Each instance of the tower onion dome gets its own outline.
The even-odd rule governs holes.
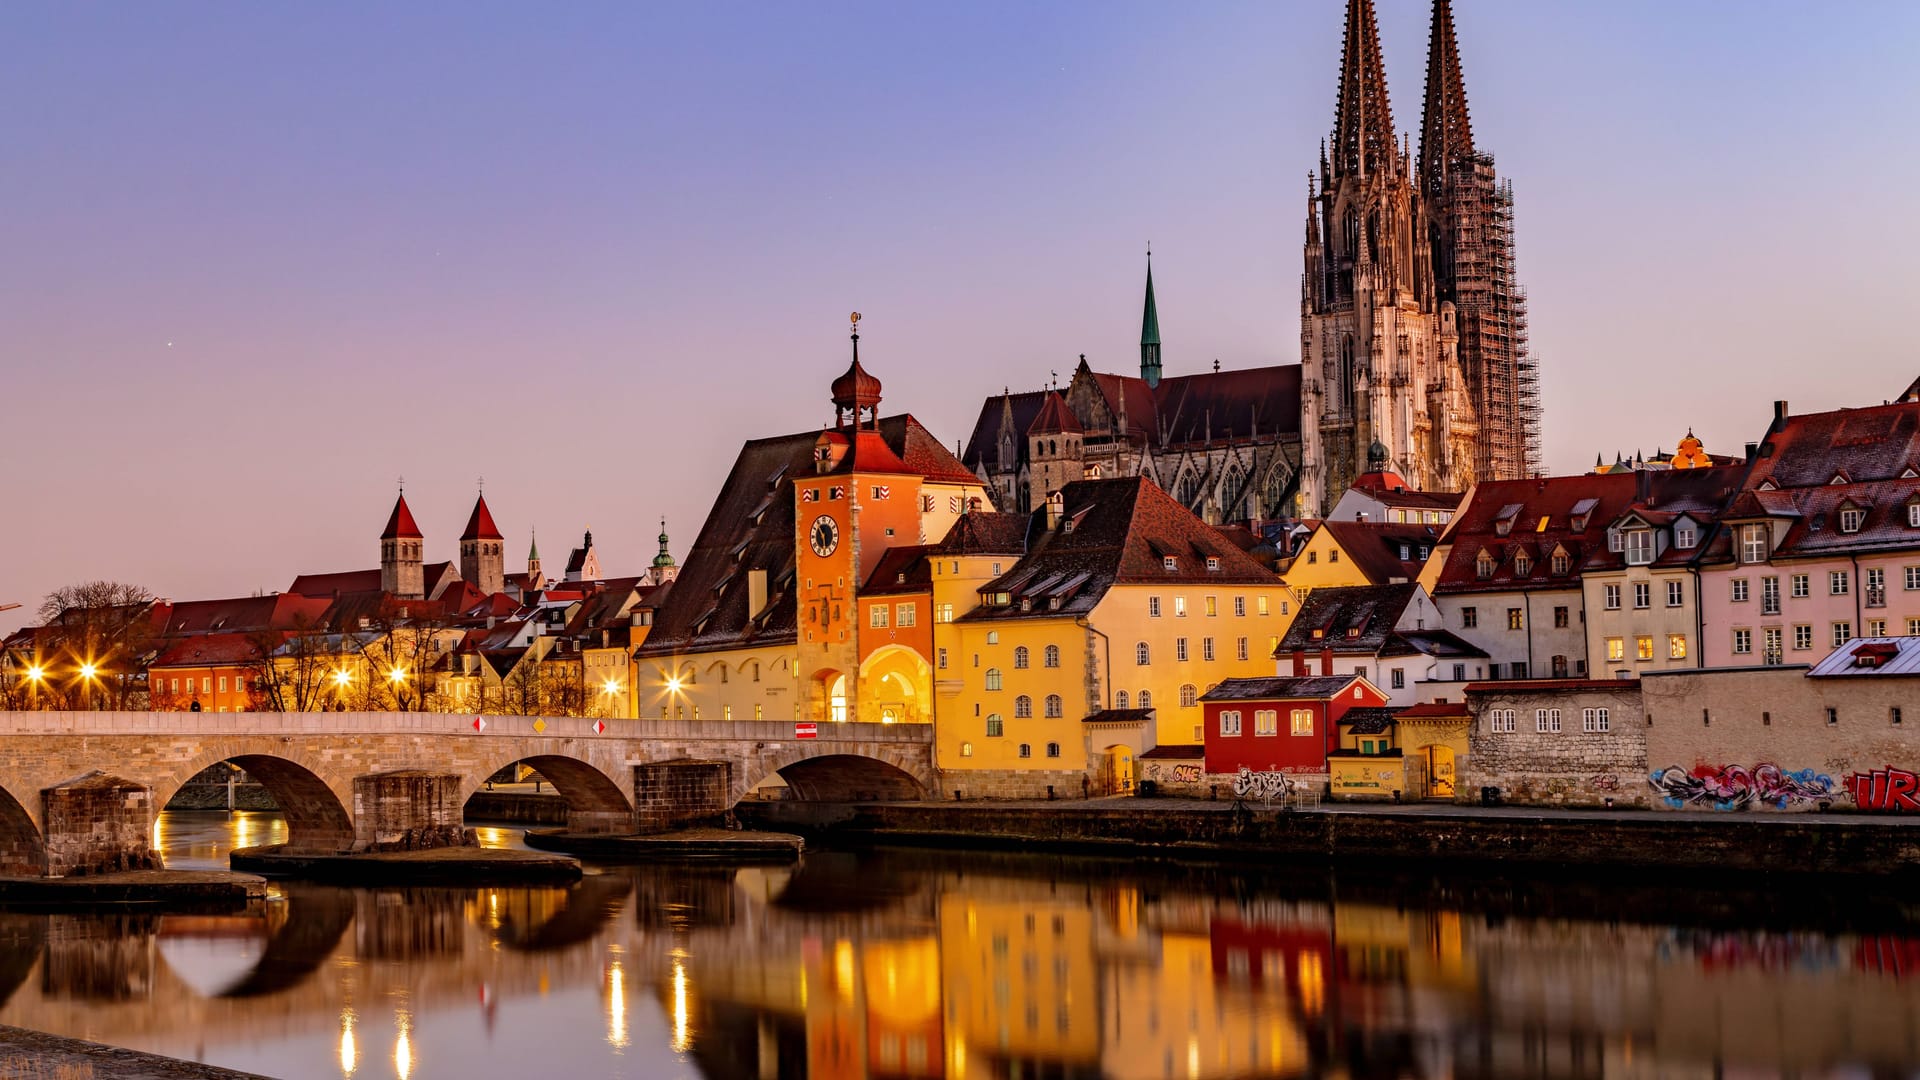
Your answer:
[[[857,339],[856,335],[856,355],[848,370],[831,384],[832,401],[836,408],[842,411],[867,410],[876,409],[881,398],[881,382],[862,367],[857,358]]]

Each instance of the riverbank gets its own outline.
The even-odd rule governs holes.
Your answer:
[[[466,846],[342,855],[314,855],[287,852],[284,845],[236,849],[229,857],[232,868],[264,875],[349,885],[418,885],[455,886],[566,883],[578,880],[583,874],[579,863],[571,858],[517,850]]]
[[[736,813],[753,828],[794,832],[822,841],[1223,859],[1291,859],[1330,863],[1401,861],[1411,864],[1481,864],[1549,871],[1651,869],[1683,872],[1903,876],[1920,873],[1920,829],[1889,819],[1858,815],[1746,815],[1637,811],[1575,811],[1441,806],[1395,807],[1324,807],[1314,810],[1274,810],[1228,803],[1123,798],[1072,802],[835,804],[800,802],[742,803]]]
[[[798,861],[804,849],[804,839],[796,834],[755,830],[731,830],[716,828],[694,828],[659,834],[623,835],[570,834],[562,831],[528,830],[523,838],[529,847],[607,863],[662,862],[719,862],[729,864],[786,864]]]
[[[270,1080],[257,1074],[241,1072],[94,1043],[16,1027],[0,1026],[0,1078],[7,1080],[92,1080],[111,1077],[117,1080]]]
[[[257,874],[216,871],[135,870],[106,874],[56,878],[17,876],[0,876],[0,907],[20,909],[47,908],[73,909],[135,906],[164,907],[170,910],[235,911],[267,895],[267,881]]]

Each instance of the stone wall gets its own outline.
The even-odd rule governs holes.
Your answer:
[[[937,791],[930,796],[938,800],[1080,799],[1085,798],[1089,789],[1098,794],[1098,782],[1083,770],[980,770],[942,770]]]
[[[1496,689],[1468,693],[1476,715],[1467,757],[1457,762],[1456,803],[1478,803],[1487,788],[1497,789],[1500,802],[1511,805],[1568,806],[1647,806],[1651,801],[1646,784],[1647,734],[1638,688],[1614,686],[1576,689],[1526,688],[1510,683],[1493,685]],[[1583,709],[1608,709],[1607,731],[1583,731]],[[1495,732],[1494,713],[1510,709],[1516,714],[1513,732]],[[1560,730],[1540,731],[1539,710],[1559,710]]]
[[[1802,666],[1668,672],[1641,680],[1646,711],[1648,769],[1642,781],[1660,808],[1789,812],[1817,810],[1825,803],[1836,808],[1914,814],[1920,808],[1920,677],[1868,673],[1813,679]]]
[[[634,809],[634,830],[639,833],[657,833],[695,822],[718,817],[726,813],[730,805],[729,792],[732,786],[732,768],[728,762],[675,761],[635,766],[633,771]]]
[[[416,770],[399,770],[353,778],[354,851],[414,850],[469,845],[474,841],[463,825],[463,805],[460,776]]]
[[[153,815],[152,790],[145,786],[98,772],[46,789],[42,794],[44,804],[46,869],[48,876],[80,875],[152,868],[160,865],[151,848]]]

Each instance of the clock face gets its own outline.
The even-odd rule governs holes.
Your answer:
[[[837,524],[831,517],[823,515],[816,518],[810,527],[809,534],[811,547],[816,556],[825,557],[831,555],[837,548],[839,538]]]

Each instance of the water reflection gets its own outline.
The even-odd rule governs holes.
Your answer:
[[[288,1077],[463,1077],[549,1072],[728,1079],[1112,1077],[1145,1080],[1296,1076],[1795,1075],[1898,1070],[1920,1044],[1920,934],[1899,905],[1857,895],[1786,909],[1778,896],[1630,892],[1627,885],[1513,887],[1433,880],[1192,868],[1165,874],[1107,862],[880,853],[811,856],[798,868],[643,868],[594,874],[573,888],[356,890],[288,883],[274,901],[237,913],[161,916],[0,913],[0,1021]],[[209,840],[204,822],[162,830],[197,848],[216,847],[274,823],[260,820]]]

